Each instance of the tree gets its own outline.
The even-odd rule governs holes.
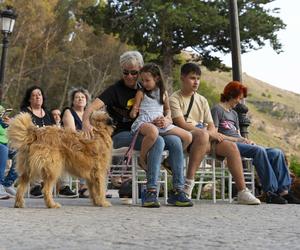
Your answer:
[[[10,4],[15,8],[18,14],[14,31],[10,39],[10,44],[8,60],[6,71],[7,75],[4,87],[4,104],[18,112],[20,103],[25,91],[29,86],[38,85],[42,87],[46,94],[48,107],[61,108],[67,104],[66,92],[73,86],[81,86],[86,88],[96,97],[106,85],[116,80],[120,74],[118,63],[119,55],[128,48],[124,44],[120,43],[119,39],[107,34],[99,34],[95,35],[93,27],[89,26],[79,18],[81,11],[89,6],[94,4],[94,0],[45,0],[41,1],[31,0],[27,0],[25,5],[22,1],[16,0],[6,1],[5,4]]]
[[[99,30],[103,30],[108,33],[113,33],[118,35],[122,41],[135,45],[138,49],[146,55],[157,55],[157,59],[162,63],[164,72],[170,81],[174,64],[174,55],[178,54],[185,48],[190,47],[194,47],[200,52],[202,63],[207,66],[219,64],[221,61],[210,53],[218,51],[225,53],[230,53],[229,5],[227,0],[212,1],[190,0],[153,0],[149,1],[143,0],[108,0],[106,5],[104,4],[94,7],[88,8],[85,14],[85,20],[91,24]],[[266,8],[266,4],[275,0],[238,0],[240,17],[241,43],[243,53],[253,49],[258,49],[264,46],[268,40],[275,51],[280,52],[282,46],[277,37],[276,32],[285,27],[281,19],[271,14],[278,12],[278,9],[270,9]]]

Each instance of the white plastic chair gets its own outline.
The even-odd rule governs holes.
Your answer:
[[[108,182],[110,182],[110,178],[114,176],[118,176],[132,178],[132,204],[134,205],[138,204],[139,200],[138,196],[139,192],[138,191],[138,183],[146,184],[146,174],[144,170],[139,167],[138,163],[138,159],[140,151],[133,150],[132,155],[131,164],[125,165],[121,163],[115,164],[111,164],[111,168],[108,177]],[[167,195],[168,197],[167,188],[167,171],[164,169],[160,169],[160,179],[158,182],[158,186],[157,190],[160,190],[160,185],[163,184],[164,186],[164,203],[167,204]],[[123,157],[128,149],[127,147],[121,147],[123,148],[113,149],[112,157]],[[162,157],[166,159],[168,155],[168,151],[163,151]]]

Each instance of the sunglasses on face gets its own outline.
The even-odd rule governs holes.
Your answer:
[[[139,72],[136,70],[123,70],[123,74],[125,75],[129,75],[129,74],[133,76],[136,76]]]

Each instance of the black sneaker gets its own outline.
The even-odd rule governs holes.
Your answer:
[[[78,196],[78,194],[77,194],[71,190],[69,186],[64,186],[61,190],[60,188],[59,194],[58,196],[62,198],[77,198]]]
[[[271,192],[267,192],[266,195],[266,203],[271,204],[286,204],[288,203],[286,199],[283,198],[279,195],[275,193]]]
[[[78,191],[79,193],[79,198],[89,198],[89,192],[87,188],[83,188]]]
[[[43,198],[42,187],[39,185],[37,185],[33,187],[30,191],[31,198]]]
[[[280,197],[284,198],[288,203],[289,204],[300,204],[300,199],[299,199],[296,197],[290,192],[287,194]]]
[[[176,190],[174,191],[170,191],[169,197],[167,201],[168,203],[168,204],[181,207],[189,207],[193,206],[193,202],[188,197],[186,193],[182,190]]]
[[[153,208],[159,208],[160,206],[160,204],[157,197],[157,192],[155,191],[147,191],[145,195],[145,197],[143,201],[142,202],[142,207]]]

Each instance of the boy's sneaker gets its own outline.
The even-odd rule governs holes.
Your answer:
[[[10,197],[10,196],[5,190],[4,186],[0,184],[0,199],[2,200],[11,198]]]
[[[15,197],[17,192],[16,191],[16,190],[13,185],[12,186],[6,187],[4,187],[6,192],[12,196]]]
[[[77,198],[78,196],[78,194],[77,194],[71,190],[69,186],[64,186],[61,190],[60,188],[59,194],[58,196],[62,198]]]
[[[192,192],[195,185],[195,181],[190,179],[186,179],[185,182],[183,191],[187,194],[188,198],[191,199],[192,197]]]
[[[160,206],[160,204],[157,197],[157,192],[155,191],[147,191],[145,195],[145,197],[142,203],[142,207],[155,208],[161,207]]]
[[[287,200],[286,200],[281,196],[275,193],[271,192],[267,192],[266,195],[266,203],[271,204],[286,204],[288,203]]]
[[[237,200],[239,204],[250,205],[257,205],[261,204],[260,200],[255,197],[250,191],[248,188],[246,188],[238,192]]]
[[[30,191],[31,198],[43,198],[42,187],[39,185],[37,185],[33,187]]]
[[[296,197],[290,192],[287,194],[280,197],[284,198],[288,203],[289,204],[300,204],[300,200]]]
[[[168,200],[167,199],[168,204],[181,207],[189,207],[193,206],[192,200],[188,198],[186,193],[182,190],[175,190],[170,192]]]

